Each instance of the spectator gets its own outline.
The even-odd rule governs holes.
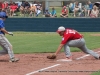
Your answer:
[[[36,6],[37,10],[36,15],[37,18],[39,14],[40,14],[42,10],[42,5],[38,2]]]
[[[97,18],[99,13],[98,7],[95,5],[94,5],[90,15],[91,18]]]
[[[25,14],[29,14],[30,10],[30,4],[26,1],[24,4],[24,17],[25,15]]]
[[[6,11],[6,12],[8,16],[7,10],[8,12],[9,7],[8,9],[9,5],[7,1],[6,0],[3,4],[3,9],[2,10]]]
[[[22,1],[22,3],[19,9],[21,17],[24,13],[24,3],[26,2]]]
[[[68,17],[68,10],[67,10],[65,5],[62,9],[62,11],[60,15],[60,16],[64,18]]]
[[[8,2],[4,1],[6,2],[2,3],[2,10],[6,10],[8,6]]]
[[[74,17],[76,17],[76,13],[79,12],[81,12],[81,8],[77,0],[75,3],[74,13]]]
[[[18,6],[17,5],[17,4],[13,2],[14,3],[10,5],[10,16],[14,16],[16,11],[17,11]]]
[[[84,17],[85,15],[84,5],[83,7],[82,5],[81,9],[82,10],[78,13],[79,17]]]
[[[55,8],[53,6],[51,13],[51,17],[57,17]]]
[[[75,5],[74,1],[73,3],[70,3],[69,6],[69,12],[72,13],[74,12]]]
[[[35,5],[33,3],[30,9],[30,16],[33,16],[33,13],[35,17],[35,15],[37,10]]]
[[[89,0],[88,2],[89,6],[88,11],[88,16],[90,16],[91,11],[93,7],[93,5]]]
[[[89,7],[88,3],[87,2],[85,6],[84,4],[84,7],[85,17],[88,16],[87,14]]]
[[[46,9],[44,14],[46,18],[47,17],[51,17],[51,13],[47,10],[49,9]]]

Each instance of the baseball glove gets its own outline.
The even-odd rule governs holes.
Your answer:
[[[46,57],[49,59],[56,59],[56,55],[55,54],[51,54]]]

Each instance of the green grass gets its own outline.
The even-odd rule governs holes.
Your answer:
[[[42,32],[37,33],[35,32],[14,32],[14,36],[6,35],[6,36],[13,46],[14,53],[31,53],[38,52],[36,53],[41,52],[55,52],[58,46],[61,41],[61,37],[56,33],[48,33],[44,32],[46,33]],[[86,37],[84,37],[86,41],[86,44],[89,49],[93,49],[100,48],[100,36],[90,36],[90,34],[94,34],[93,32],[91,33],[83,32],[85,33],[81,33]],[[71,51],[82,51],[77,48],[71,48]],[[100,35],[100,32],[98,32],[99,33]]]
[[[95,72],[90,75],[100,75],[100,71],[96,72]]]

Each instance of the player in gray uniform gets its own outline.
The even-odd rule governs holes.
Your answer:
[[[15,58],[14,55],[12,48],[12,46],[5,36],[5,34],[13,35],[13,33],[12,32],[8,32],[5,28],[4,24],[4,20],[8,17],[5,12],[0,12],[0,45],[3,49],[4,50],[0,50],[0,55],[9,54],[10,59],[9,62],[15,62],[19,61],[19,58]]]
[[[76,47],[83,51],[85,53],[92,55],[94,58],[99,59],[100,59],[100,58],[99,54],[96,53],[92,50],[88,49],[85,43],[85,38],[84,40],[83,35],[80,34],[80,33],[73,29],[64,29],[66,28],[62,26],[58,28],[57,32],[61,37],[62,35],[62,40],[55,53],[56,56],[59,52],[60,52],[63,47],[64,47],[64,50],[66,55],[66,59],[62,59],[62,61],[72,61],[72,56],[70,51],[70,47]]]

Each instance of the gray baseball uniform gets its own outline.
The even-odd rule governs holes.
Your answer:
[[[2,34],[0,34],[0,45],[3,49],[4,50],[0,50],[0,55],[9,54],[10,58],[14,58],[13,49],[12,51],[12,46],[5,36]]]
[[[67,57],[71,56],[70,48],[68,47],[76,47],[82,50],[82,51],[95,57],[95,58],[99,58],[99,54],[95,53],[94,51],[90,50],[86,47],[84,38],[79,38],[81,39],[71,40],[67,43],[65,44],[64,49],[66,54],[66,58]]]
[[[64,49],[66,56],[67,57],[71,56],[70,47],[76,47],[80,49],[84,52],[93,56],[98,59],[99,58],[99,54],[95,53],[93,50],[89,50],[86,46],[85,41],[82,35],[75,30],[71,29],[66,29],[66,31],[64,33],[61,44],[64,44]]]
[[[0,50],[0,55],[7,54],[8,53],[10,57],[11,58],[9,59],[14,58],[13,50],[12,49],[12,45],[10,43],[4,35],[5,35],[5,32],[3,32],[2,29],[5,31],[6,31],[4,26],[4,22],[1,18],[0,20],[0,45],[3,49],[4,50]],[[2,15],[1,13],[0,17]]]

